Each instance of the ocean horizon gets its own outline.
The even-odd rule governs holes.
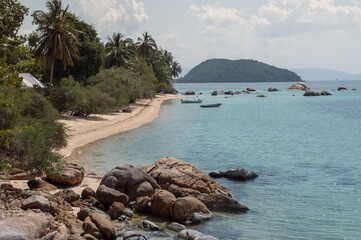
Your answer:
[[[361,133],[361,81],[312,81],[303,83],[315,91],[325,90],[331,92],[333,96],[303,97],[303,91],[287,91],[292,82],[242,83],[173,84],[179,92],[194,90],[198,98],[203,99],[203,104],[222,103],[221,108],[203,109],[197,104],[181,104],[179,99],[171,100],[164,103],[157,119],[136,129],[94,142],[78,150],[74,157],[87,171],[103,174],[115,167],[124,164],[132,164],[140,167],[150,165],[158,159],[171,156],[194,165],[207,173],[237,167],[253,170],[260,175],[257,179],[247,182],[240,182],[223,179],[216,179],[232,191],[235,198],[250,208],[249,213],[237,214],[214,212],[216,219],[191,228],[222,239],[361,239],[361,209],[361,153],[359,137]],[[235,91],[246,89],[248,87],[256,88],[256,92],[250,94],[210,96],[213,90]],[[152,239],[173,239],[156,232]],[[279,92],[267,92],[268,87],[279,88]],[[345,86],[349,91],[336,91],[339,86]],[[256,98],[257,94],[265,94],[267,98]],[[184,96],[190,99],[195,96]]]

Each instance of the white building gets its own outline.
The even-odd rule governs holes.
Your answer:
[[[23,78],[22,83],[24,86],[32,88],[32,87],[37,86],[41,88],[45,88],[46,86],[41,82],[29,73],[20,73],[19,76]]]

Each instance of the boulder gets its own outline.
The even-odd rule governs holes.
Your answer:
[[[276,88],[270,87],[269,89],[268,87],[268,92],[271,92],[280,91]]]
[[[172,222],[168,224],[167,223],[166,228],[172,231],[179,232],[185,229],[186,227],[182,224],[176,222]]]
[[[219,171],[212,171],[214,172],[210,172],[209,175],[210,177],[215,178],[219,178],[223,176],[221,172]]]
[[[78,184],[82,182],[84,178],[84,168],[77,164],[73,163],[65,163],[63,166],[63,171],[62,173],[58,175],[54,175],[48,174],[47,176],[47,180],[58,184],[69,185],[74,185]]]
[[[189,221],[192,223],[190,224],[199,224],[206,221],[212,220],[214,217],[215,216],[211,213],[196,212],[194,213],[193,213]]]
[[[292,85],[287,89],[290,90],[306,90],[307,86],[305,84],[301,83],[296,83]]]
[[[150,213],[151,211],[151,204],[152,198],[148,196],[143,196],[145,197],[138,197],[136,200],[135,206],[135,210],[138,212],[145,213]]]
[[[232,91],[229,91],[225,92],[225,95],[234,95],[234,92]]]
[[[146,229],[152,231],[159,231],[160,229],[157,225],[152,222],[148,220],[143,220],[139,222],[138,227],[144,229]]]
[[[74,191],[70,189],[66,189],[61,191],[60,191],[57,193],[55,195],[65,200],[66,202],[71,203],[78,200],[80,197],[80,195],[74,192]]]
[[[222,172],[223,177],[241,181],[245,181],[254,179],[258,177],[259,175],[253,171],[242,168],[233,168],[226,171]]]
[[[146,236],[143,235],[143,234],[136,232],[130,231],[126,231],[128,232],[125,232],[123,236],[123,240],[147,240]]]
[[[125,194],[115,189],[111,188],[108,187],[102,184],[98,187],[98,188],[96,192],[96,199],[100,202],[106,205],[110,205],[115,202],[119,202],[123,204],[123,205],[127,205],[128,201],[129,201],[129,197]]]
[[[43,180],[39,179],[35,179],[33,180],[29,180],[27,183],[28,186],[30,190],[36,190],[41,191],[39,190],[51,191],[55,190],[58,188],[53,185]]]
[[[308,88],[306,88],[305,93],[304,92],[303,96],[320,96],[320,93],[312,90]]]
[[[33,195],[24,200],[21,207],[24,209],[39,209],[43,212],[49,212],[50,210],[50,203],[48,199],[43,196],[37,195]]]
[[[129,218],[132,218],[134,214],[134,212],[129,208],[125,208],[125,209],[122,214],[123,215]]]
[[[162,188],[171,192],[177,197],[190,196],[199,197],[205,194],[216,193],[216,192],[225,194],[232,197],[232,192],[227,188],[221,185],[217,182],[207,175],[202,171],[191,164],[171,157],[166,157],[168,158],[159,159],[152,165],[148,167],[142,167],[146,172],[155,179]]]
[[[184,95],[195,95],[195,92],[191,90],[189,90],[185,92]]]
[[[210,94],[213,96],[217,96],[218,94],[218,92],[216,91],[214,91]]]
[[[323,96],[333,95],[329,92],[327,91],[326,91],[322,91],[321,94]]]
[[[37,213],[30,211],[26,211],[10,217],[0,220],[0,240],[4,240],[41,239],[49,233],[55,230],[55,223],[53,218],[49,214],[41,213]]]
[[[127,164],[120,166],[113,169],[109,172],[105,174],[100,183],[100,186],[105,185],[108,187],[125,194],[128,196],[130,201],[134,201],[137,197],[148,196],[152,196],[155,190],[160,188],[157,182],[150,176],[141,169],[132,165]]]
[[[348,89],[346,87],[342,86],[338,88],[338,91],[347,91]]]
[[[105,218],[102,214],[98,213],[94,213],[85,219],[85,220],[83,224],[83,229],[85,233],[88,233],[99,239],[107,239],[111,240],[116,239],[117,235],[116,237],[115,229],[110,221]]]
[[[183,197],[177,198],[177,199],[173,205],[173,212],[172,219],[176,221],[181,223],[186,222],[186,221],[191,219],[192,215],[199,212],[207,214],[210,213],[209,209],[199,200],[193,197],[187,196],[189,197]]]
[[[247,88],[246,90],[250,92],[251,91],[257,91],[253,88]]]
[[[110,207],[109,210],[109,214],[112,219],[117,219],[121,216],[125,209],[125,207],[122,203],[118,202],[114,202]]]
[[[87,218],[86,217],[90,216],[93,212],[91,209],[87,208],[81,208],[77,214],[77,218],[82,221],[83,221]]]
[[[212,236],[208,235],[204,235],[204,234],[198,231],[190,229],[185,229],[178,233],[177,237],[180,238],[188,240],[217,240],[219,239]]]
[[[255,97],[265,98],[266,96],[262,94],[258,95]]]
[[[176,200],[176,197],[172,193],[165,190],[159,190],[153,195],[151,203],[151,213],[154,215],[165,218],[170,219],[172,218],[173,205]]]
[[[244,205],[240,203],[236,200],[227,196],[215,193],[212,193],[201,198],[200,201],[201,201],[211,210],[225,211],[234,212],[246,212],[250,209]]]
[[[81,194],[81,196],[83,199],[87,199],[91,197],[95,197],[96,196],[95,192],[92,188],[88,187],[84,188]]]
[[[242,90],[241,93],[242,94],[250,94],[250,91],[246,90]]]

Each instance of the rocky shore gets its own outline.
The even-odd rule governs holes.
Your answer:
[[[29,180],[26,187],[16,188],[17,181],[2,181],[0,188],[0,240],[11,239],[42,239],[47,240],[74,239],[150,239],[154,237],[189,239],[218,239],[194,230],[193,227],[205,221],[211,221],[214,217],[212,210],[220,212],[224,211],[236,214],[246,213],[249,209],[234,198],[231,190],[220,184],[198,168],[186,162],[170,157],[156,160],[151,166],[141,168],[131,165],[124,165],[116,167],[100,178],[95,178],[97,185],[91,185],[86,183],[90,176],[85,176],[84,169],[76,164],[66,164],[64,172],[59,176],[47,176],[46,178]]]

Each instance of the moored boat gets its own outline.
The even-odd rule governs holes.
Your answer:
[[[222,105],[222,103],[218,103],[214,104],[210,104],[204,105],[200,105],[200,107],[205,108],[211,108],[218,107]]]

